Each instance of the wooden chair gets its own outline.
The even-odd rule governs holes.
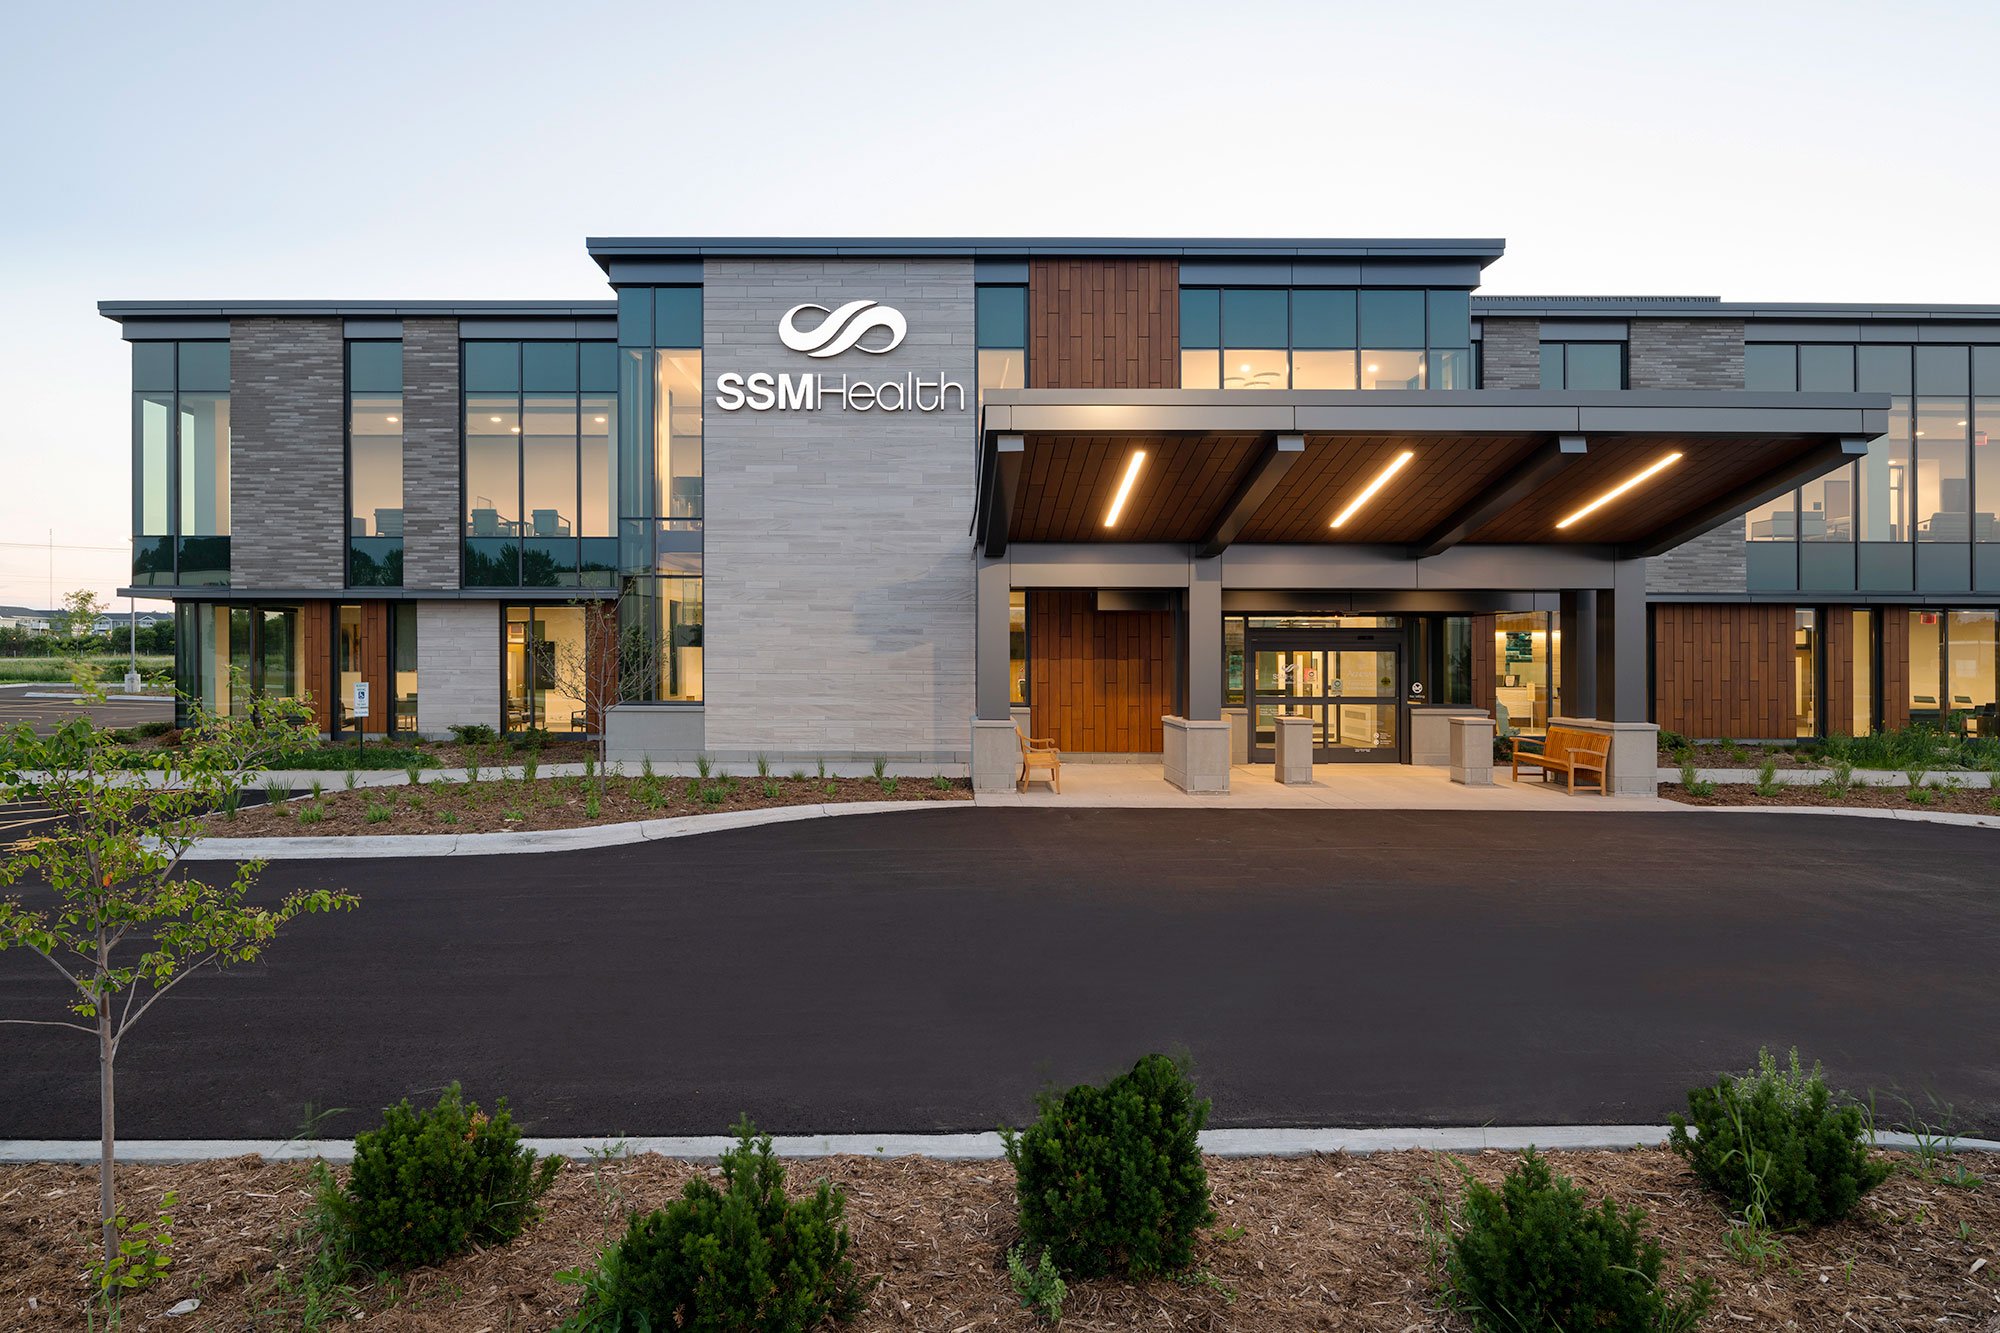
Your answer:
[[[1595,791],[1608,796],[1606,772],[1611,738],[1609,734],[1554,725],[1540,740],[1532,737],[1516,737],[1512,757],[1512,775],[1515,782],[1519,781],[1523,767],[1540,770],[1545,781],[1558,773],[1566,775],[1568,788],[1572,795],[1578,790],[1578,773],[1596,773]]]
[[[1028,738],[1017,724],[1016,731],[1021,753],[1022,771],[1016,790],[1026,793],[1034,770],[1041,769],[1047,772],[1049,782],[1055,794],[1060,794],[1060,753],[1052,739]]]

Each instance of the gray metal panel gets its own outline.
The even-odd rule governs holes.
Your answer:
[[[1745,327],[1745,343],[1770,342],[1788,343],[1797,342],[1821,342],[1844,343],[1860,341],[1860,324],[1851,322],[1748,322]]]
[[[537,339],[616,338],[615,320],[578,320],[571,318],[533,319],[494,319],[474,318],[461,320],[459,326],[461,339]]]
[[[1969,544],[1953,542],[1917,543],[1915,589],[1921,593],[1941,593],[1968,592],[1973,588],[1971,548]]]
[[[1626,341],[1629,336],[1629,320],[1544,320],[1539,327],[1542,341]]]
[[[1864,343],[1897,343],[1914,342],[1918,340],[1920,326],[1913,322],[1877,322],[1863,325],[1860,331],[1860,341]]]
[[[1804,302],[1725,302],[1715,297],[1661,296],[1528,296],[1474,295],[1472,313],[1516,316],[1568,314],[1580,317],[1691,318],[1737,317],[1753,320],[1778,321],[1791,320],[1902,321],[1955,320],[2000,321],[2000,305],[1979,304],[1822,303]]]
[[[1343,287],[1357,285],[1362,281],[1362,266],[1356,262],[1324,260],[1302,260],[1291,264],[1291,282],[1294,287]]]
[[[230,333],[229,323],[226,319],[212,320],[129,320],[123,324],[123,338],[127,341],[141,341],[228,338]]]
[[[309,300],[225,301],[167,301],[102,301],[97,304],[100,315],[113,320],[172,318],[247,318],[270,317],[319,318],[371,317],[390,318],[429,317],[603,318],[616,316],[615,301],[313,301]]]
[[[1013,543],[1007,548],[1013,588],[1050,587],[1187,587],[1191,574],[1191,560],[1187,546],[1170,544],[1122,543],[1084,544],[1066,543]]]
[[[974,262],[974,279],[976,284],[1026,284],[1029,280],[1027,260],[997,259],[981,259]]]
[[[1229,261],[1184,261],[1179,265],[1179,282],[1182,287],[1204,286],[1293,286],[1293,265],[1287,261],[1260,262],[1247,260]],[[1345,283],[1338,285],[1357,285],[1359,280],[1359,264],[1344,264],[1337,267],[1347,275]]]
[[[735,258],[813,257],[824,258],[1021,258],[1037,256],[1082,258],[1277,259],[1339,259],[1392,258],[1422,260],[1452,259],[1489,263],[1504,254],[1505,242],[1495,238],[1094,238],[1065,237],[587,237],[586,248],[602,267],[633,259],[728,257]]]
[[[1745,542],[1746,578],[1749,591],[1791,591],[1799,588],[1799,544],[1795,542],[1761,542]]]
[[[1974,546],[1974,570],[1975,586],[1980,592],[2000,593],[2000,543],[1979,543]]]
[[[1459,288],[1469,289],[1478,286],[1482,265],[1475,262],[1448,263],[1438,262],[1410,263],[1380,263],[1364,262],[1361,267],[1360,284],[1365,287],[1389,287],[1412,286]]]
[[[1945,343],[1991,343],[2000,342],[2000,324],[1977,324],[1946,322],[1935,322],[1922,324],[1918,329],[1918,341]]]
[[[1861,542],[1858,547],[1857,585],[1860,592],[1909,592],[1914,590],[1914,558],[1911,543]]]
[[[608,279],[614,286],[629,285],[699,285],[703,280],[703,265],[700,259],[619,259],[606,266]]]
[[[401,339],[403,335],[403,320],[397,319],[351,318],[344,321],[344,335],[346,339]]]
[[[1418,586],[1425,589],[1508,589],[1556,592],[1566,588],[1609,587],[1615,562],[1611,548],[1592,545],[1465,545],[1455,546],[1437,556],[1411,562],[1418,571]]]
[[[1850,542],[1806,542],[1800,544],[1799,588],[1810,591],[1851,592],[1856,588],[1856,558],[1854,544]]]

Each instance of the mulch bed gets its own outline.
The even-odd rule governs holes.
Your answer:
[[[1717,785],[1709,796],[1691,795],[1681,785],[1662,783],[1657,793],[1663,798],[1696,806],[1759,806],[1843,808],[1884,808],[1966,814],[2000,815],[2000,792],[1981,788],[1952,789],[1928,785],[1928,801],[1922,802],[1911,800],[1911,789],[1904,787],[1851,787],[1843,794],[1833,795],[1815,785],[1785,787],[1772,796],[1760,795],[1753,785]]]
[[[889,800],[914,802],[970,800],[970,785],[965,779],[893,778],[880,782],[872,778],[715,777],[707,780],[674,777],[589,779],[574,776],[527,779],[483,778],[476,782],[427,781],[419,785],[345,790],[336,778],[319,797],[241,808],[234,818],[211,816],[206,831],[216,837],[442,834],[562,829],[740,810]],[[321,812],[318,821],[306,822],[299,813],[309,807]],[[595,816],[589,806],[594,792],[598,803]],[[370,811],[387,812],[370,823]]]
[[[1417,1223],[1419,1204],[1440,1186],[1454,1204],[1461,1190],[1451,1162],[1432,1153],[1409,1152],[1366,1157],[1210,1160],[1218,1222],[1201,1240],[1197,1261],[1218,1284],[1072,1282],[1063,1329],[1460,1331],[1470,1326],[1436,1308],[1435,1273]],[[1712,1278],[1719,1297],[1703,1328],[1773,1330],[2000,1329],[2000,1158],[1961,1154],[1960,1161],[1986,1178],[1968,1188],[1900,1169],[1845,1222],[1787,1238],[1785,1259],[1759,1272],[1726,1249],[1727,1218],[1670,1152],[1552,1153],[1553,1164],[1591,1192],[1641,1206],[1666,1250],[1668,1272]],[[1009,1165],[850,1157],[788,1165],[795,1192],[824,1172],[846,1191],[857,1269],[881,1280],[852,1329],[956,1333],[1043,1328],[1016,1304],[1003,1256],[1017,1238]],[[140,1214],[169,1189],[178,1191],[173,1270],[126,1305],[125,1329],[277,1330],[300,1327],[303,1314],[284,1286],[306,1258],[297,1237],[309,1198],[308,1167],[249,1158],[186,1166],[120,1168],[121,1204]],[[648,1156],[602,1163],[568,1162],[544,1202],[546,1215],[513,1244],[356,1289],[347,1315],[371,1329],[476,1333],[551,1329],[575,1304],[575,1290],[554,1279],[621,1232],[626,1211],[663,1205],[698,1166]],[[0,1168],[0,1328],[53,1330],[82,1327],[82,1273],[94,1235],[95,1169],[46,1165]],[[1493,1151],[1464,1159],[1475,1175],[1496,1183],[1513,1156]],[[169,1319],[162,1312],[189,1295],[202,1301],[195,1315]]]

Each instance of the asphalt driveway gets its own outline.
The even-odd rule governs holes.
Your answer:
[[[1220,1126],[1660,1122],[1691,1084],[1793,1043],[1888,1112],[1950,1104],[1965,1131],[2000,1130],[2000,838],[1985,830],[1867,820],[1768,815],[961,809],[813,821],[581,853],[439,860],[274,863],[267,886],[346,885],[365,898],[357,913],[298,924],[255,969],[192,979],[145,1018],[120,1059],[120,1133],[130,1138],[292,1135],[311,1106],[349,1109],[322,1124],[325,1135],[352,1134],[383,1105],[459,1078],[480,1099],[508,1094],[522,1123],[542,1134],[718,1133],[742,1110],[773,1132],[985,1129],[1028,1116],[1037,1087],[1105,1076],[1149,1049],[1188,1050]],[[94,1048],[75,1033],[0,1025],[0,1137],[92,1137],[96,1127]],[[37,957],[0,953],[0,1017],[59,1017],[59,980]]]

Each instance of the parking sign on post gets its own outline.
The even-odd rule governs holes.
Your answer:
[[[369,715],[370,685],[363,681],[356,681],[352,687],[352,697],[349,713],[350,718],[358,722],[366,719]],[[357,727],[357,746],[365,749],[365,728]]]

